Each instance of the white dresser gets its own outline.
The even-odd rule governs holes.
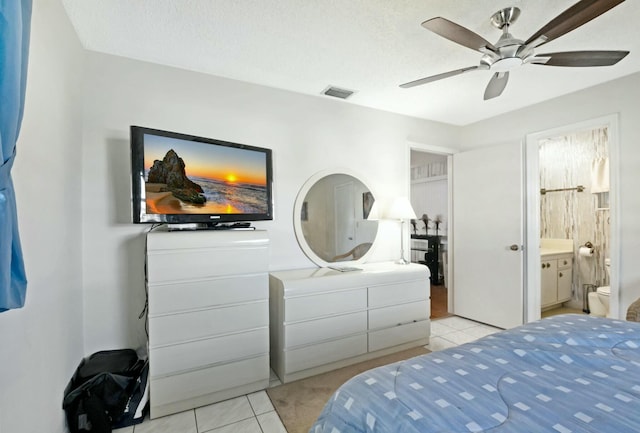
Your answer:
[[[394,263],[360,264],[361,271],[341,272],[327,268],[319,268],[274,272],[270,273],[271,366],[283,383],[317,374],[375,357],[428,343],[430,331],[429,271],[426,266],[417,264],[399,265]]]
[[[196,407],[266,388],[269,380],[268,250],[269,242],[266,231],[184,231],[180,232],[152,231],[147,236],[147,267],[150,382],[150,417],[154,418]]]

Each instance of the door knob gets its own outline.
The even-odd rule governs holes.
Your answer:
[[[513,244],[510,246],[510,250],[514,251],[518,251],[519,250],[519,246],[517,244]]]

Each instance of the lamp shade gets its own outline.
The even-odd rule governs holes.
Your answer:
[[[407,197],[399,197],[395,199],[392,205],[389,209],[387,215],[389,219],[401,220],[405,220],[416,219],[416,214],[412,207],[410,202]]]

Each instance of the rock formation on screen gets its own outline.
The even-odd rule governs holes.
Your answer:
[[[162,161],[156,159],[149,171],[147,183],[153,183],[166,184],[167,190],[172,192],[179,200],[197,204],[202,204],[207,201],[203,194],[204,192],[201,186],[192,181],[186,176],[185,169],[185,164],[182,158],[179,157],[175,151],[171,148],[166,154]]]

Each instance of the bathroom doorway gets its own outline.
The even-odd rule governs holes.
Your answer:
[[[450,208],[449,163],[447,154],[411,149],[410,154],[410,200],[417,217],[410,225],[411,241],[411,262],[423,264],[430,269],[431,302],[431,320],[449,316],[448,269],[448,237]]]
[[[615,179],[608,174],[617,164],[616,151],[617,119],[614,115],[527,137],[528,196],[527,265],[528,271],[528,311],[530,320],[534,319],[536,314],[542,317],[566,312],[589,313],[588,293],[606,285],[613,287],[604,264],[615,256],[617,241],[611,226],[615,224]],[[617,290],[613,290],[616,301],[610,302],[608,316],[617,317]]]

